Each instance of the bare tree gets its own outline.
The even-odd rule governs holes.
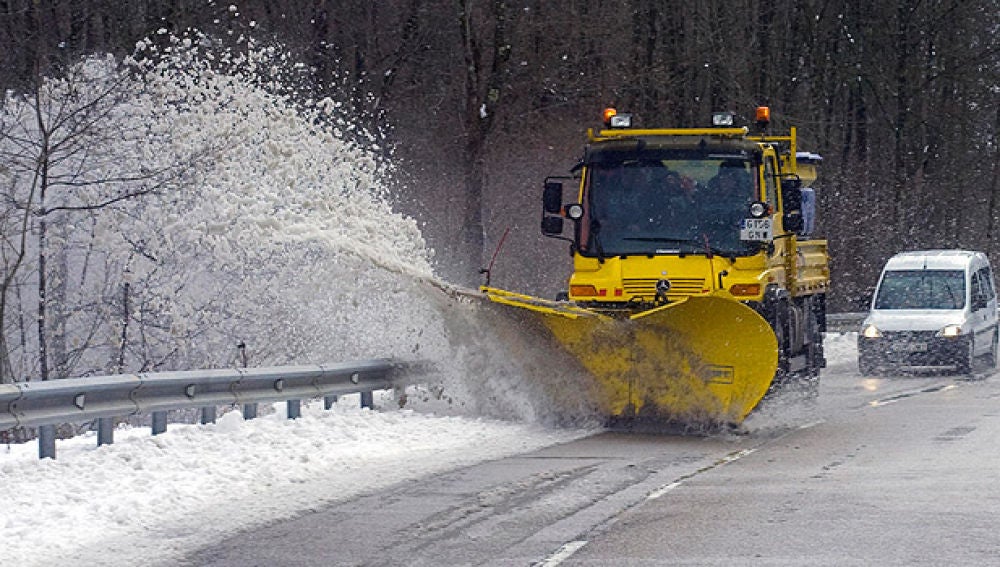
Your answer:
[[[26,263],[28,252],[34,253],[34,262],[30,264],[37,287],[37,322],[38,376],[42,381],[52,377],[50,348],[53,333],[63,333],[65,320],[54,320],[50,308],[54,301],[62,306],[65,296],[51,297],[53,291],[65,291],[66,272],[58,262],[52,266],[51,223],[59,223],[64,236],[57,245],[64,248],[75,216],[116,206],[160,190],[178,176],[173,168],[151,170],[122,151],[132,140],[145,145],[147,133],[130,127],[117,116],[129,94],[130,82],[126,74],[119,71],[111,58],[89,58],[72,67],[60,78],[40,78],[31,93],[10,94],[3,107],[0,146],[0,157],[6,165],[5,179],[10,188],[7,217],[19,219],[17,223],[6,225],[3,287],[0,291],[0,318],[6,317],[13,285]],[[2,366],[5,380],[17,379],[9,361],[9,349],[4,349]],[[65,342],[61,336],[55,342],[64,351]],[[55,358],[66,361],[66,352],[59,352]],[[61,310],[55,314],[64,319],[68,312]]]

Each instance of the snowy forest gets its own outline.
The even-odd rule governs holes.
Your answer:
[[[480,268],[492,263],[492,284],[551,298],[563,286],[571,268],[566,246],[538,234],[543,177],[567,173],[582,154],[586,128],[599,125],[601,109],[612,104],[649,127],[704,126],[714,110],[731,110],[748,117],[756,105],[770,105],[775,130],[797,127],[800,149],[821,154],[818,232],[829,239],[832,268],[831,311],[864,309],[882,261],[904,249],[958,247],[985,251],[1000,262],[1000,152],[1000,0],[806,0],[743,1],[461,0],[298,1],[122,0],[10,0],[0,2],[0,79],[4,88],[0,126],[0,263],[0,382],[231,365],[302,363],[411,350],[429,332],[412,284],[437,278],[469,287],[483,282]]]

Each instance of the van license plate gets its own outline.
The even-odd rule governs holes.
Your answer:
[[[892,345],[890,350],[894,352],[905,352],[910,353],[923,352],[927,352],[927,344],[923,342],[915,342],[913,343],[897,343]]]

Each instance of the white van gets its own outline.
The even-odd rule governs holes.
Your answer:
[[[884,267],[873,297],[870,312],[864,321],[858,337],[858,359],[860,372],[864,375],[874,374],[879,368],[887,366],[914,368],[951,366],[964,375],[972,373],[974,358],[985,357],[990,368],[996,366],[998,335],[997,297],[993,273],[986,255],[980,252],[956,250],[932,250],[900,253],[889,259]]]

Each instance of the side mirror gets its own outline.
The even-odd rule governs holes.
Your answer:
[[[802,181],[798,178],[781,179],[781,193],[783,210],[788,212],[801,210],[802,202]]]
[[[562,235],[564,224],[564,219],[559,216],[543,216],[541,223],[541,230],[544,235]]]
[[[805,227],[805,223],[802,214],[802,181],[797,177],[781,179],[781,191],[783,214],[782,221],[784,230],[796,233],[801,233]]]
[[[560,214],[562,207],[562,198],[563,186],[561,182],[546,181],[544,185],[543,196],[543,209],[546,214]]]

